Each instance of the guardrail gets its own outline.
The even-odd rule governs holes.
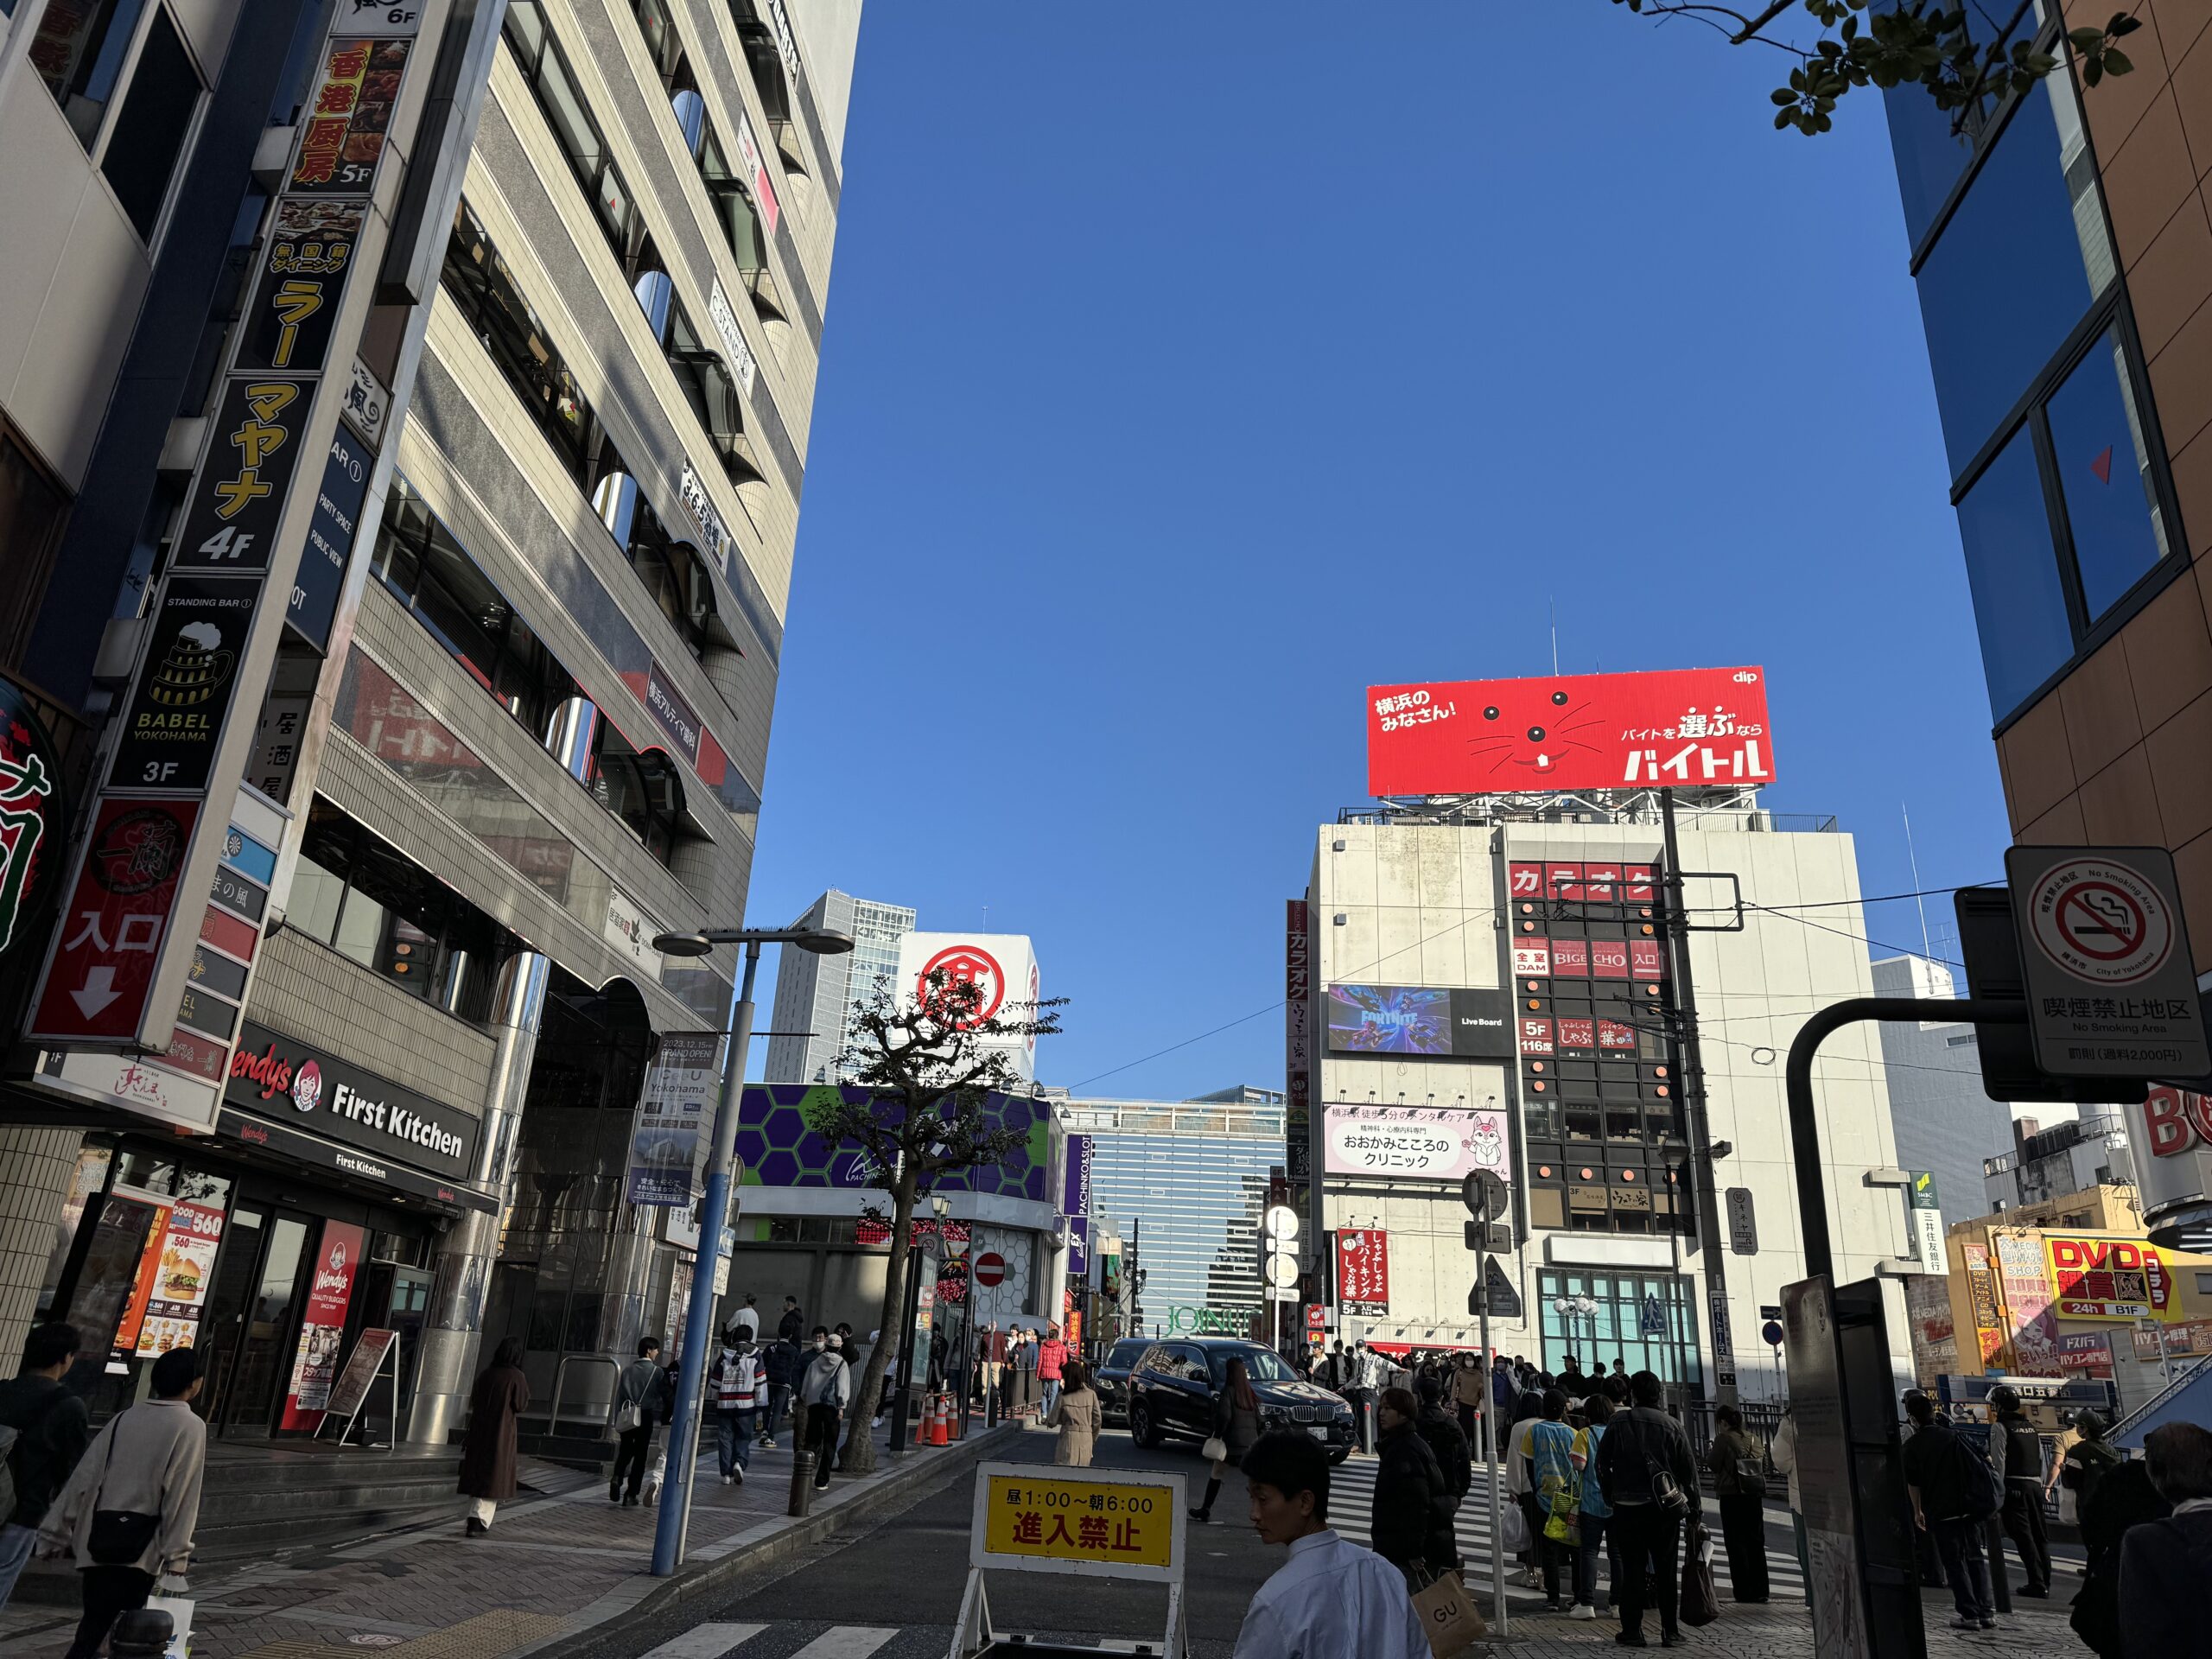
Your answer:
[[[621,1363],[612,1356],[601,1353],[570,1353],[563,1355],[556,1367],[556,1378],[548,1423],[548,1433],[556,1435],[560,1433],[560,1408],[564,1390],[568,1368],[573,1363],[605,1363],[613,1370],[618,1384],[623,1367]],[[611,1438],[611,1427],[602,1422],[599,1438]]]

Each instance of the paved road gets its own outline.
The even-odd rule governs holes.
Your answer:
[[[619,1659],[945,1659],[966,1579],[974,1477],[966,1471],[922,1491],[904,1510],[839,1534],[770,1580],[753,1580],[720,1602],[698,1603],[632,1629]],[[988,1589],[998,1629],[1069,1639],[1157,1640],[1164,1630],[1165,1592],[1156,1587],[1085,1579],[996,1573]],[[1250,1531],[1242,1478],[1232,1470],[1216,1507],[1214,1525],[1192,1529],[1185,1605],[1194,1659],[1228,1659],[1250,1596],[1283,1560]],[[1770,1509],[1769,1551],[1776,1595],[1771,1606],[1744,1608],[1731,1602],[1725,1554],[1717,1560],[1723,1619],[1691,1637],[1709,1659],[1798,1659],[1811,1644],[1785,1510]],[[1949,1597],[1932,1591],[1924,1603],[1931,1656],[1990,1655],[1992,1659],[2076,1659],[2082,1651],[2064,1626],[2064,1600],[2032,1605],[1988,1635],[1960,1637],[1941,1629]],[[1614,1651],[1612,1621],[1575,1622],[1541,1613],[1541,1592],[1516,1584],[1510,1592],[1513,1639],[1489,1651],[1498,1659],[1586,1659]],[[1097,1445],[1098,1466],[1179,1472],[1201,1489],[1205,1471],[1194,1451],[1171,1446],[1147,1452],[1120,1433],[1108,1433]],[[1335,1518],[1346,1535],[1364,1541],[1375,1464],[1357,1456],[1335,1471]],[[1487,1601],[1487,1505],[1479,1483],[1459,1516],[1459,1535],[1480,1592]],[[1053,1438],[1033,1430],[1007,1455],[1009,1461],[1049,1464]],[[2062,1598],[2069,1599],[2075,1579],[2062,1571]]]

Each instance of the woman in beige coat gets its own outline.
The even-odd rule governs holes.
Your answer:
[[[1057,1427],[1058,1434],[1054,1454],[1055,1465],[1084,1467],[1091,1465],[1094,1444],[1102,1427],[1102,1408],[1099,1396],[1091,1386],[1087,1369],[1080,1361],[1071,1359],[1065,1363],[1060,1395],[1046,1421],[1046,1426]]]

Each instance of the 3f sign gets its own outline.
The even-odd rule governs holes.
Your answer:
[[[149,785],[166,784],[172,781],[178,770],[177,763],[173,762],[148,762],[142,769],[142,783]]]

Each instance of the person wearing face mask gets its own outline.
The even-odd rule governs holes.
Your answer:
[[[841,1416],[850,1402],[851,1372],[838,1341],[825,1327],[817,1325],[812,1332],[810,1357],[800,1378],[798,1393],[806,1421],[801,1445],[810,1450],[815,1459],[814,1483],[817,1490],[828,1486],[831,1466],[836,1459]]]

